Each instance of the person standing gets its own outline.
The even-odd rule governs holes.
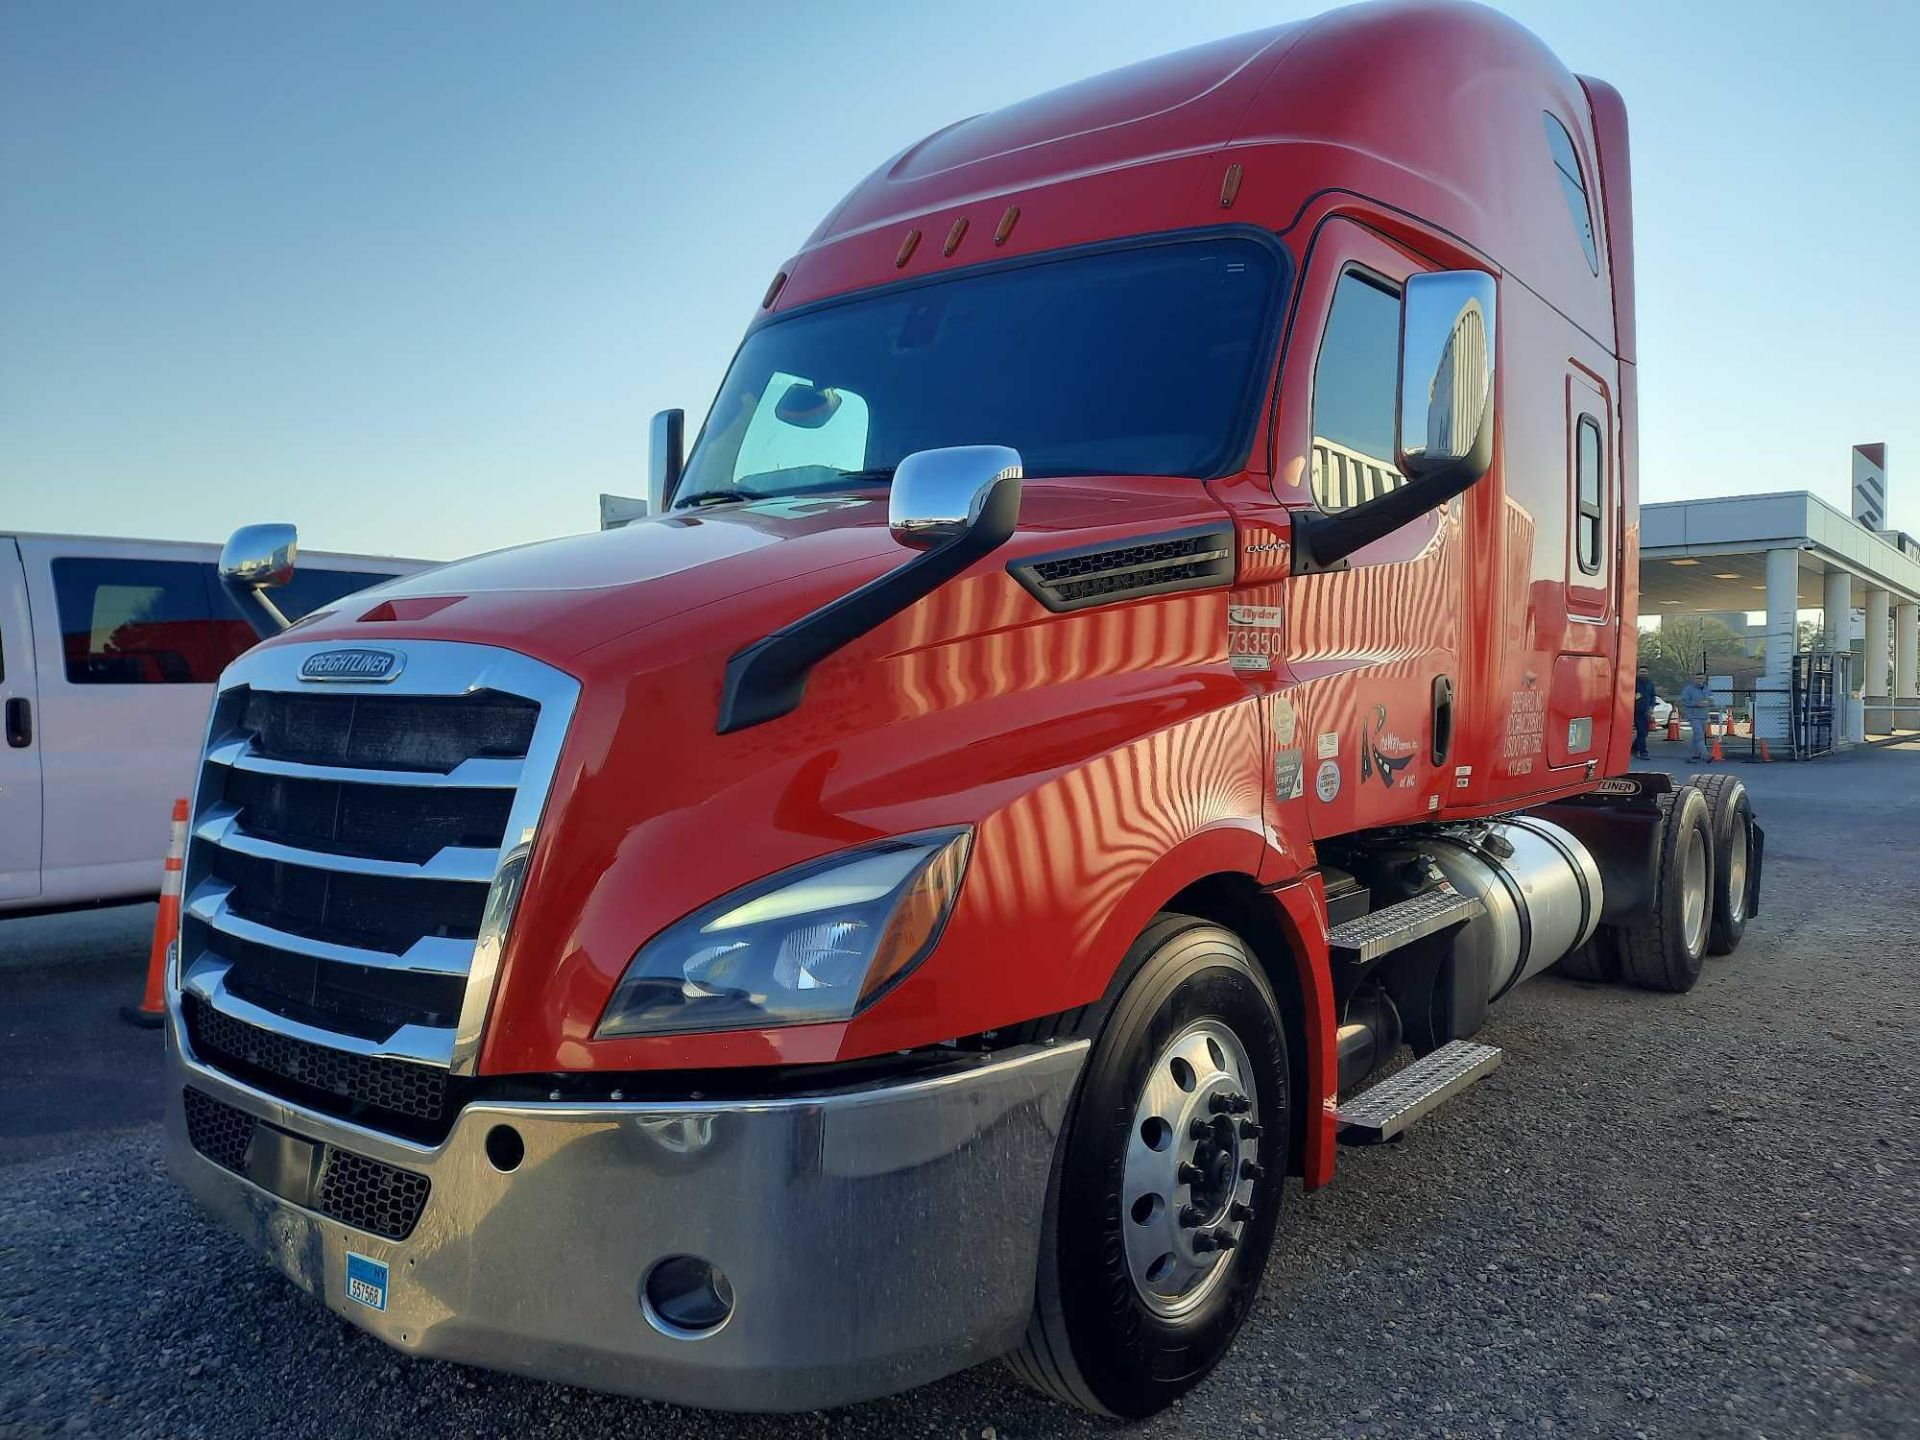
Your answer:
[[[1635,684],[1633,718],[1634,725],[1633,758],[1650,759],[1648,748],[1648,737],[1651,724],[1651,711],[1657,697],[1648,666],[1643,664],[1638,667]]]
[[[1711,698],[1706,671],[1701,670],[1687,681],[1681,692],[1680,704],[1690,729],[1689,761],[1706,761],[1710,759],[1706,744],[1706,735],[1708,723],[1708,705]]]

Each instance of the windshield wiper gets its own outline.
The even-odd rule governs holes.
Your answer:
[[[669,509],[695,509],[721,504],[746,502],[772,498],[772,492],[764,492],[736,486],[727,490],[702,492],[676,501]]]

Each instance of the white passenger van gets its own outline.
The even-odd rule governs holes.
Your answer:
[[[153,895],[159,887],[171,801],[185,793],[194,774],[215,683],[225,666],[255,642],[256,634],[216,574],[220,545],[0,532],[0,709],[4,714],[4,743],[0,743],[0,913]],[[309,552],[275,602],[295,620],[372,585],[422,569],[428,562]]]

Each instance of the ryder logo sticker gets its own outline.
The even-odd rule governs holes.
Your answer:
[[[1230,605],[1228,609],[1228,656],[1230,668],[1242,672],[1272,672],[1274,658],[1281,650],[1283,613],[1280,607],[1241,605]]]
[[[302,663],[298,673],[301,680],[327,682],[383,683],[397,678],[404,666],[404,655],[390,650],[354,648],[320,651],[308,656]]]

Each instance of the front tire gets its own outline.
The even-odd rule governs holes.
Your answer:
[[[1164,915],[1136,941],[1121,972],[1130,976],[1101,1022],[1058,1153],[1045,1216],[1034,1312],[1026,1338],[1010,1360],[1016,1374],[1046,1394],[1097,1413],[1132,1419],[1158,1412],[1202,1380],[1230,1347],[1258,1288],[1275,1233],[1293,1115],[1284,1029],[1267,979],[1237,935],[1195,917]]]

